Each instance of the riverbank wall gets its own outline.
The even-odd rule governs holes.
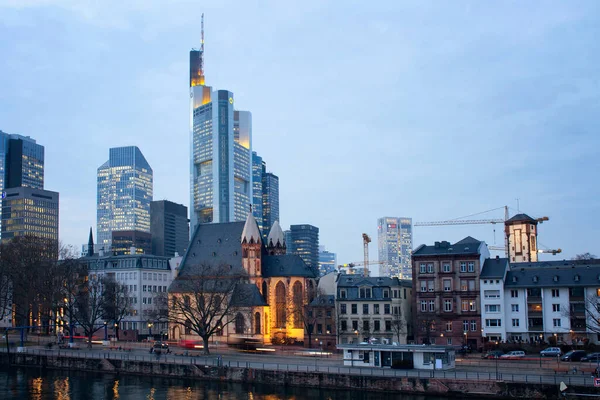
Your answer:
[[[305,387],[331,389],[359,390],[377,392],[418,394],[451,397],[556,399],[561,398],[558,386],[549,384],[510,382],[487,380],[463,380],[436,378],[410,377],[390,377],[340,374],[323,372],[279,371],[227,366],[219,367],[207,365],[172,363],[157,361],[147,361],[70,357],[69,355],[9,354],[0,354],[0,364],[14,366],[98,372],[193,379],[234,382],[238,383]],[[570,392],[589,394],[598,394],[598,389],[593,387],[569,387]]]

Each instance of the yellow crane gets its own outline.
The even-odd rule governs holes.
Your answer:
[[[360,262],[355,262],[347,263],[340,265],[338,265],[338,269],[341,271],[345,268],[348,272],[348,274],[355,274],[355,269],[353,269],[357,266],[364,266],[366,262],[362,261],[358,261]],[[369,260],[371,261],[367,261],[368,265],[376,265],[385,264],[385,262],[383,261],[377,261]]]

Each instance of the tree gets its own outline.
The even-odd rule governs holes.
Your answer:
[[[103,307],[103,316],[104,321],[109,322],[115,326],[115,331],[116,339],[119,340],[119,327],[122,320],[132,312],[132,298],[129,297],[128,286],[115,281],[114,274],[105,276],[100,280],[103,287],[104,304]]]
[[[203,339],[204,354],[209,354],[209,339],[215,334],[223,330],[226,326],[234,321],[237,308],[235,304],[243,302],[244,293],[235,293],[237,286],[243,281],[244,277],[239,271],[233,271],[226,265],[215,267],[205,264],[196,267],[194,275],[178,277],[178,283],[181,289],[178,293],[171,296],[169,303],[169,320],[174,323],[182,325],[185,329],[186,334],[193,332]],[[235,294],[238,301],[231,301]]]
[[[393,320],[392,318],[391,324],[392,330],[397,339],[397,343],[402,343],[401,336],[407,333],[407,326],[406,321],[400,313],[399,306],[398,309],[393,315]]]
[[[596,293],[594,293],[585,298],[583,288],[574,288],[570,290],[581,290],[581,293],[571,293],[571,300],[575,297],[581,297],[582,301],[570,301],[568,305],[564,304],[560,305],[563,316],[569,318],[571,329],[574,333],[585,331],[600,334],[600,304]],[[577,296],[579,294],[582,296]]]
[[[435,319],[431,316],[426,315],[422,315],[418,321],[417,320],[419,329],[422,334],[422,340],[423,344],[431,344],[431,340],[433,336],[432,333],[435,329]]]
[[[594,255],[588,252],[580,254],[579,254],[574,257],[573,256],[573,260],[590,260],[598,258]]]
[[[312,336],[317,319],[316,309],[311,304],[313,299],[317,301],[317,308],[327,305],[326,300],[322,305],[319,301],[319,299],[325,299],[324,294],[320,289],[311,289],[308,286],[307,291],[307,297],[309,304],[305,304],[303,298],[299,298],[295,293],[288,305],[288,309],[287,316],[290,322],[292,322],[294,327],[302,327],[306,333],[309,342],[308,347],[312,348]]]
[[[100,322],[105,310],[106,299],[105,290],[102,280],[95,276],[90,279],[86,279],[73,296],[72,311],[72,315],[75,320],[84,330],[84,332],[88,339],[88,348],[92,347],[93,334],[102,328],[103,326]]]

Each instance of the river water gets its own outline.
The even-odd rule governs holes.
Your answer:
[[[223,400],[234,399],[257,400],[272,400],[285,399],[294,400],[325,399],[371,400],[388,399],[417,400],[441,400],[441,398],[426,396],[418,396],[342,390],[322,390],[311,388],[289,388],[261,385],[249,385],[191,380],[124,375],[120,376],[115,375],[72,371],[43,370],[34,368],[2,368],[0,372],[0,399],[65,400],[112,400],[121,399],[160,400],[167,399],[171,400],[214,399]]]

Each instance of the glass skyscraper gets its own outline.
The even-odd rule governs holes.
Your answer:
[[[129,146],[109,149],[109,160],[99,167],[97,173],[97,250],[110,251],[111,247],[112,231],[133,231],[150,232],[150,204],[153,198],[153,170],[137,146]]]
[[[234,111],[234,94],[226,90],[214,90],[205,84],[204,69],[204,43],[202,39],[202,48],[190,50],[190,142],[191,146],[190,175],[190,231],[193,233],[197,224],[202,223],[244,221],[253,199],[252,174],[251,132],[252,120],[250,111]]]
[[[378,249],[380,265],[379,275],[383,277],[398,277],[402,279],[412,279],[412,273],[411,257],[412,247],[412,219],[401,217],[383,217],[378,219]]]
[[[263,191],[262,180],[263,172],[266,167],[262,157],[258,156],[256,152],[252,151],[252,177],[253,213],[262,234],[266,239],[267,232],[265,232],[263,225]]]
[[[268,234],[275,221],[279,221],[279,178],[271,172],[264,172],[262,177],[263,199],[263,225]]]
[[[306,264],[311,266],[318,267],[319,263],[319,228],[308,224],[303,224],[299,225],[291,225],[289,232],[290,242],[286,243],[288,250],[287,249],[288,254],[295,254],[301,257]]]
[[[334,271],[337,267],[337,258],[336,253],[333,253],[326,250],[324,246],[320,246],[319,251],[319,269],[320,277]]]

